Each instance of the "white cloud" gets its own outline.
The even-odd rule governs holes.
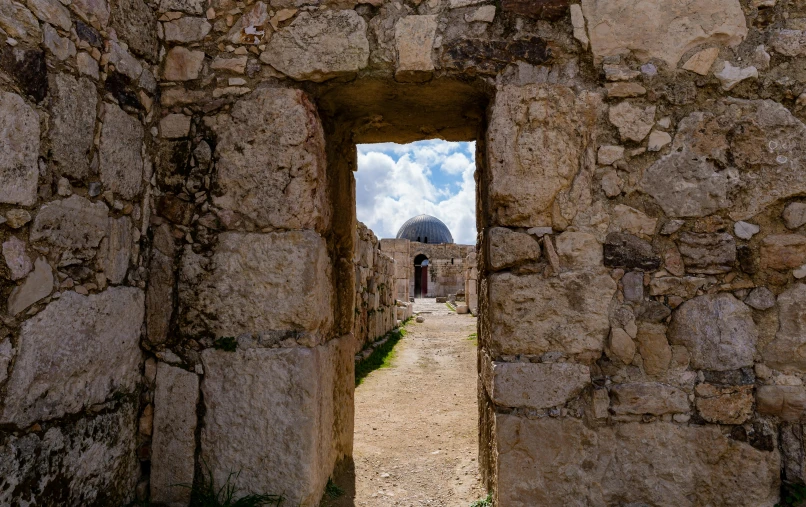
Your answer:
[[[405,220],[422,213],[433,215],[446,223],[457,243],[472,244],[476,243],[474,161],[475,143],[449,143],[442,141],[425,141],[408,145],[387,143],[358,146],[358,169],[356,176],[357,213],[358,219],[369,227],[381,238],[393,238]]]

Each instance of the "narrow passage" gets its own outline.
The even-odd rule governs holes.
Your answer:
[[[433,299],[416,299],[414,312],[422,312],[425,322],[417,324],[413,318],[406,327],[407,335],[396,345],[391,367],[371,372],[356,389],[355,444],[355,493],[349,492],[329,505],[367,507],[412,506],[467,507],[483,495],[478,472],[478,430],[476,356],[476,340],[468,337],[476,332],[476,319],[469,315],[458,315]]]

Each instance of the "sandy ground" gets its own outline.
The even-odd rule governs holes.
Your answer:
[[[341,498],[322,503],[329,507],[351,507],[425,506],[464,507],[483,496],[478,473],[478,443],[476,385],[476,341],[467,338],[476,331],[476,319],[468,315],[456,315],[443,304],[437,304],[432,300],[416,300],[414,312],[421,312],[426,322],[418,324],[412,320],[407,326],[408,334],[396,346],[392,367],[377,370],[368,375],[356,390],[354,469],[335,481],[346,492]]]

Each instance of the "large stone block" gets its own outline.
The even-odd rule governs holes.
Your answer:
[[[157,367],[154,403],[152,450],[150,485],[152,502],[188,506],[191,490],[185,486],[193,484],[195,461],[197,415],[196,410],[199,399],[199,377],[194,373],[160,362]]]
[[[107,236],[101,243],[98,256],[99,263],[108,281],[113,284],[118,284],[122,283],[128,270],[132,247],[132,225],[131,221],[128,217],[124,216],[116,219],[109,217],[108,224],[108,231]]]
[[[205,371],[202,387],[205,410],[204,425],[201,438],[203,458],[210,466],[216,481],[222,484],[233,469],[241,472],[234,481],[243,490],[282,494],[290,504],[310,507],[318,505],[326,483],[336,461],[352,453],[353,425],[352,397],[354,386],[352,363],[353,339],[342,338],[315,348],[246,349],[229,352],[207,349],[202,355]]]
[[[659,422],[650,424],[632,423],[592,430],[576,419],[564,418],[527,419],[511,415],[496,415],[497,481],[497,504],[509,507],[526,507],[556,505],[582,506],[593,505],[669,505],[691,507],[710,505],[760,506],[771,507],[777,502],[780,484],[780,455],[778,450],[762,451],[724,435],[718,426],[687,426]]]
[[[686,413],[690,411],[690,407],[687,394],[683,390],[666,384],[646,382],[619,384],[610,387],[611,403],[611,409],[615,415],[640,415],[649,414],[657,416],[674,413]]]
[[[88,176],[89,168],[89,153],[94,141],[97,99],[97,92],[93,82],[85,78],[77,79],[68,74],[59,73],[52,76],[50,83],[52,105],[51,116],[50,138],[52,159],[57,165],[60,174],[81,180]]]
[[[68,419],[58,426],[52,426],[45,431],[31,432],[20,436],[4,432],[0,446],[0,504],[7,506],[62,505],[96,507],[128,505],[132,502],[140,468],[136,456],[136,444],[137,410],[136,403],[127,402],[100,414]]]
[[[523,86],[504,86],[496,95],[487,133],[490,211],[493,225],[530,227],[551,225],[551,211],[558,194],[570,187],[581,166],[580,158],[585,150],[586,134],[595,122],[599,95],[585,94],[578,96],[571,88],[545,84]]]
[[[39,421],[76,413],[90,405],[103,402],[116,392],[132,391],[140,378],[139,368],[140,358],[139,340],[144,310],[144,297],[142,291],[128,287],[116,287],[97,294],[84,296],[68,291],[22,325],[16,359],[6,387],[7,393],[0,421],[23,427]]]
[[[774,368],[790,372],[806,372],[806,320],[806,284],[798,283],[778,296],[779,326],[775,337],[763,350],[763,355],[765,362]]]
[[[710,295],[699,296],[684,303],[674,312],[668,334],[670,344],[683,345],[688,349],[692,368],[721,371],[731,370],[753,365],[758,333],[752,315],[752,310],[728,292]]]
[[[75,194],[66,199],[52,202],[42,206],[34,221],[30,235],[31,241],[44,240],[53,245],[69,249],[76,249],[97,248],[107,233],[109,224],[108,207],[101,201],[93,203],[81,196]]]
[[[213,199],[216,205],[242,214],[259,226],[295,229],[310,228],[322,231],[328,222],[329,213],[326,194],[326,169],[324,135],[315,107],[302,91],[285,89],[261,89],[236,103],[230,116],[218,129],[219,139],[216,147],[218,180],[222,193]]]
[[[290,25],[281,29],[273,35],[265,51],[261,55],[261,60],[294,79],[320,82],[334,77],[352,75],[366,66],[369,58],[369,43],[367,37],[367,25],[363,18],[354,10],[323,10],[321,11],[300,13]]]
[[[437,15],[420,15],[418,16],[408,16],[400,19],[395,26],[395,40],[398,57],[398,61],[395,78],[400,81],[411,81],[415,82],[429,80],[435,68],[432,59],[432,50],[436,36],[437,22]]]
[[[488,258],[491,270],[499,270],[515,266],[524,263],[538,260],[540,256],[540,247],[535,238],[528,234],[514,231],[506,228],[494,227],[488,232],[489,252]]]
[[[153,60],[156,56],[157,44],[157,20],[153,9],[142,0],[118,0],[112,3],[112,24],[118,34],[128,45],[133,52],[149,60]]]
[[[100,168],[101,180],[107,190],[111,190],[125,199],[132,200],[140,191],[142,182],[143,170],[142,150],[144,137],[143,128],[139,121],[126,113],[116,105],[105,103],[103,123],[100,144]]]
[[[237,336],[244,333],[277,333],[300,340],[310,345],[318,343],[328,332],[333,322],[332,295],[330,264],[325,240],[313,231],[289,231],[291,232],[262,234],[222,233],[210,263],[186,250],[183,257],[180,279],[180,304],[184,307],[183,324],[185,332],[191,333],[196,329],[203,329],[217,336]]]
[[[551,351],[561,351],[567,354],[577,356],[582,360],[593,360],[599,357],[610,328],[608,313],[608,308],[616,290],[616,283],[607,273],[579,272],[566,272],[554,277],[544,278],[540,275],[517,276],[507,273],[490,275],[489,302],[488,314],[491,322],[491,347],[496,353],[511,354],[540,354]]]
[[[495,404],[503,407],[543,409],[563,405],[581,393],[591,382],[590,370],[589,366],[572,363],[511,363],[490,361],[488,357],[482,361],[482,374],[487,394]]]
[[[0,91],[0,146],[4,147],[0,151],[0,203],[29,206],[35,203],[39,172],[37,162],[39,154],[40,138],[39,115],[19,95]]]
[[[739,0],[650,0],[636,4],[629,0],[582,0],[582,11],[587,22],[590,41],[595,58],[600,61],[603,57],[632,53],[641,60],[646,61],[652,58],[663,60],[674,68],[685,52],[699,45],[709,43],[722,43],[734,46],[742,42],[747,34],[747,25]]]

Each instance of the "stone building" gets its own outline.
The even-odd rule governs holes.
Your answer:
[[[151,504],[188,505],[187,485],[208,465],[219,485],[235,470],[241,490],[286,493],[290,505],[316,506],[329,478],[352,456],[356,278],[355,143],[436,139],[477,142],[477,181],[480,469],[497,506],[585,505],[774,506],[783,483],[802,484],[806,475],[806,351],[806,4],[791,0],[366,0],[245,0],[2,0],[0,6],[0,505],[124,505],[150,496]],[[409,269],[394,272],[397,294]]]
[[[450,294],[465,293],[464,264],[467,254],[475,250],[475,246],[454,244],[452,235],[446,225],[435,217],[427,215],[419,215],[409,220],[402,225],[395,239],[381,239],[381,249],[394,257],[397,265],[395,277],[397,299],[408,302],[409,298],[432,297],[446,297]]]

